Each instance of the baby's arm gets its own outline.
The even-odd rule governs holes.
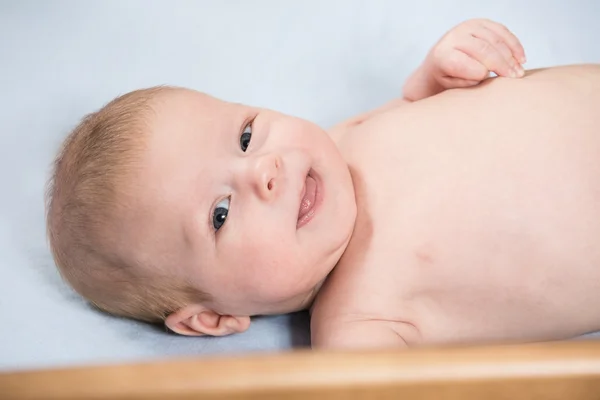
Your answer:
[[[489,77],[491,71],[499,76],[519,78],[525,74],[521,64],[525,62],[525,55],[523,47],[517,38],[503,25],[484,19],[474,19],[462,23],[450,30],[431,50],[421,66],[410,76],[403,88],[403,97],[393,100],[378,108],[358,115],[334,127],[331,131],[333,136],[338,136],[348,128],[359,124],[376,115],[405,104],[429,97],[448,89],[474,86]]]
[[[311,345],[313,349],[345,349],[402,348],[407,347],[407,342],[403,339],[400,331],[402,327],[396,326],[389,321],[375,320],[365,320],[340,323],[328,323],[315,329],[315,326],[311,330]]]
[[[470,87],[478,84],[489,76],[491,71],[499,76],[517,78],[524,76],[524,68],[520,65],[526,61],[524,50],[518,38],[503,25],[486,19],[473,19],[462,23],[447,32],[431,50],[423,63],[408,79],[403,89],[405,99],[409,101],[415,101],[429,97],[448,89]]]

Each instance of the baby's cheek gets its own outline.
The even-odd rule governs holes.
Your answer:
[[[306,273],[305,269],[301,266],[288,262],[289,263],[277,265],[277,269],[272,271],[271,280],[270,293],[274,301],[284,301],[303,293],[311,289],[310,287],[309,277]]]
[[[302,278],[301,268],[298,267],[294,251],[294,244],[291,238],[286,239],[278,232],[269,232],[266,226],[261,233],[250,237],[246,236],[242,242],[235,246],[234,257],[231,261],[236,267],[237,274],[236,278],[243,287],[266,300],[273,301],[279,301],[295,294]]]
[[[302,289],[302,278],[298,272],[298,268],[288,261],[272,259],[268,260],[263,259],[260,264],[255,264],[251,276],[248,277],[248,281],[254,281],[253,285],[259,289],[261,297],[268,301],[277,302],[284,301],[298,294]]]
[[[281,140],[285,140],[286,144],[290,140],[299,140],[298,144],[307,139],[307,135],[311,135],[315,128],[313,124],[298,118],[283,115],[279,115],[269,121],[269,133],[278,135]]]
[[[294,120],[290,125],[290,131],[293,136],[300,142],[311,148],[315,145],[314,141],[317,140],[318,141],[322,136],[326,136],[326,133],[320,128],[312,123],[308,121],[298,120]]]
[[[289,300],[297,296],[303,291],[299,290],[299,285],[295,282],[287,277],[283,276],[282,279],[270,279],[268,286],[263,286],[264,289],[261,294],[265,302],[273,304],[281,303]]]

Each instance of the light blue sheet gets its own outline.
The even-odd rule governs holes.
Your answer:
[[[172,84],[192,87],[230,100],[274,108],[327,126],[396,97],[405,79],[437,39],[457,22],[474,17],[486,17],[502,22],[518,34],[526,48],[530,68],[569,63],[600,62],[600,3],[593,0],[503,0],[432,0],[406,1],[313,0],[293,1],[260,0],[182,1],[109,0],[63,1],[4,1],[0,1],[0,180],[4,192],[0,198],[0,369],[10,369],[140,360],[170,356],[253,351],[275,351],[308,344],[308,317],[304,314],[258,319],[246,334],[219,339],[175,337],[142,324],[108,317],[94,312],[60,282],[46,245],[44,229],[43,190],[51,161],[62,139],[81,117],[117,95],[136,88],[160,84]]]

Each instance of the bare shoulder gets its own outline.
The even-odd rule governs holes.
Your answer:
[[[572,65],[565,65],[545,68],[529,69],[523,78],[517,79],[492,77],[476,87],[472,92],[480,92],[476,89],[485,90],[486,86],[502,87],[509,91],[516,90],[520,91],[532,92],[532,95],[544,93],[546,89],[554,90],[561,89],[566,89],[567,92],[572,92],[581,93],[581,88],[585,92],[594,91],[600,84],[600,64],[576,64]]]
[[[339,144],[347,132],[360,125],[375,116],[410,103],[408,100],[401,98],[397,98],[387,103],[380,107],[360,114],[333,126],[328,132],[334,141]]]
[[[387,306],[379,302],[372,302],[372,296],[364,296],[365,293],[371,293],[375,291],[375,287],[364,287],[365,290],[357,290],[357,286],[351,283],[359,280],[366,284],[365,280],[356,278],[363,275],[344,271],[343,276],[332,284],[325,285],[325,291],[319,294],[311,311],[311,340],[313,348],[330,349],[354,349],[388,347],[407,347],[409,343],[418,342],[419,333],[415,325],[397,318],[398,311],[397,307],[390,305],[395,301],[390,297]]]
[[[311,322],[311,341],[313,349],[359,349],[390,348],[394,347],[399,348],[407,347],[407,342],[403,339],[401,331],[395,328],[395,325],[386,321],[374,320],[365,320],[361,321],[351,320],[346,320],[341,319],[313,319]]]
[[[600,76],[600,64],[593,64],[577,64],[556,66],[554,67],[542,68],[530,69],[526,71],[526,77],[532,77],[534,76],[539,77],[545,75],[563,74],[572,75],[588,75]]]

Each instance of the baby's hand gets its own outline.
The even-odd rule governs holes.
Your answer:
[[[473,19],[460,24],[448,32],[434,47],[428,55],[424,66],[439,85],[446,89],[476,85],[489,76],[492,71],[499,76],[516,78],[524,76],[524,68],[520,65],[526,62],[524,50],[519,40],[504,25],[485,19]]]

